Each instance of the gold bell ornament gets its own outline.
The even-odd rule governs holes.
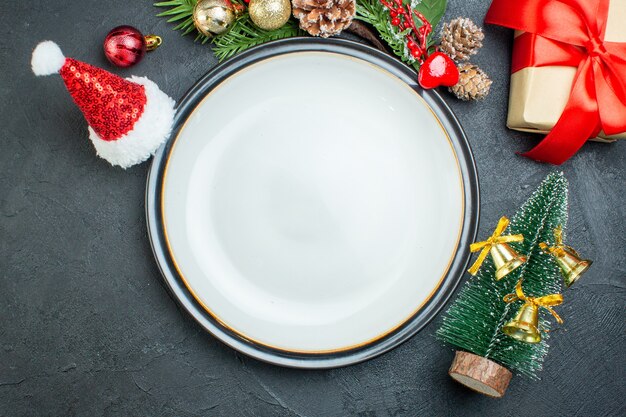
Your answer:
[[[591,260],[582,259],[578,253],[571,247],[563,244],[562,229],[560,225],[554,230],[555,246],[550,246],[543,242],[539,244],[540,248],[546,253],[552,255],[560,269],[563,276],[565,285],[569,287],[573,284],[588,270],[592,263]]]
[[[490,252],[496,269],[495,277],[498,281],[527,261],[526,257],[518,254],[508,243],[513,242],[522,242],[524,238],[521,234],[501,236],[501,235],[507,227],[509,223],[509,219],[503,215],[500,219],[492,235],[485,241],[470,244],[470,251],[473,252],[481,251],[477,259],[468,271],[471,275],[476,275],[480,267]]]
[[[519,341],[527,343],[539,343],[541,340],[538,318],[539,306],[547,309],[555,318],[558,323],[562,325],[563,321],[560,317],[551,307],[562,304],[563,298],[561,294],[553,294],[540,297],[529,297],[524,294],[522,288],[522,279],[516,284],[515,293],[508,294],[502,299],[507,303],[511,303],[520,300],[525,302],[515,317],[510,322],[503,326],[502,332],[511,337]]]
[[[243,6],[239,5],[235,5],[229,0],[198,0],[193,10],[192,16],[194,25],[198,31],[209,38],[227,32],[241,14],[243,10]]]

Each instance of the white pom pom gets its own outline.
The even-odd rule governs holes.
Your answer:
[[[51,75],[49,74],[57,73],[63,66],[66,59],[58,45],[51,41],[43,41],[35,48],[32,55],[31,66],[35,75],[40,76]]]
[[[126,79],[144,86],[147,101],[141,116],[130,130],[115,140],[107,141],[100,138],[93,128],[88,128],[91,140],[96,149],[98,155],[113,165],[120,166],[125,169],[145,160],[155,153],[158,148],[169,136],[172,128],[175,111],[175,102],[158,88],[156,84],[144,77],[132,77]]]

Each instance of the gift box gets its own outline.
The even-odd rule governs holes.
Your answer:
[[[516,29],[514,42],[507,126],[512,129],[536,133],[552,133],[528,155],[536,159],[559,164],[569,159],[588,138],[608,142],[626,138],[626,24],[626,0],[494,0],[485,21]]]
[[[514,130],[545,134],[549,132],[558,120],[564,109],[570,95],[576,72],[576,67],[560,66],[526,67],[518,70],[511,75],[508,115],[506,126]],[[608,17],[604,41],[626,42],[626,0],[611,0],[609,7]],[[602,132],[594,140],[605,142],[612,142],[618,139],[626,139],[626,131],[615,135],[607,135]],[[515,38],[517,39],[524,32],[516,31]],[[526,34],[524,36],[536,37],[538,35]]]

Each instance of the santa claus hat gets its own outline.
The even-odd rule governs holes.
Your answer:
[[[33,72],[38,76],[42,76],[59,73],[75,102],[83,113],[88,123],[89,136],[94,145],[98,155],[112,164],[126,168],[148,159],[170,135],[174,116],[174,101],[160,90],[153,82],[144,77],[132,77],[124,79],[97,67],[64,56],[57,44],[51,41],[44,41],[35,48],[31,63]]]

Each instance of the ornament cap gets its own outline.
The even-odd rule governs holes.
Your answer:
[[[162,43],[162,39],[159,35],[149,34],[144,37],[144,39],[146,43],[146,49],[149,53],[150,52],[158,48]]]
[[[31,67],[34,74],[38,76],[46,76],[59,72],[65,63],[66,58],[57,44],[50,40],[41,42],[37,45],[33,52],[31,62]]]

